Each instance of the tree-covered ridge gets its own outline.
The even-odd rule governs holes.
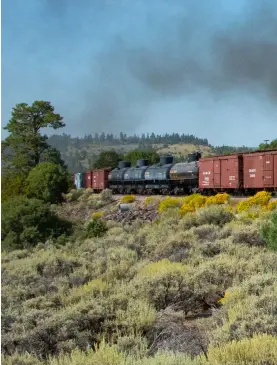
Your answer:
[[[112,133],[104,133],[99,134],[98,133],[86,135],[84,138],[76,137],[70,137],[72,136],[67,134],[59,135],[54,135],[50,136],[48,141],[51,146],[58,148],[61,152],[65,153],[69,146],[79,149],[89,144],[109,145],[124,144],[138,144],[142,146],[154,144],[167,144],[186,143],[200,145],[209,145],[207,138],[199,138],[193,135],[185,134],[174,133],[170,134],[167,133],[162,135],[153,133],[149,134],[143,134],[140,136],[135,134],[129,136],[125,133],[121,132],[119,135],[115,135]]]
[[[156,153],[160,154],[169,153],[177,146],[195,146],[196,149],[205,150],[211,155],[230,154],[240,152],[248,152],[256,149],[244,146],[240,147],[224,146],[211,146],[206,138],[199,138],[195,136],[187,134],[180,134],[176,133],[160,135],[150,134],[135,135],[131,136],[121,133],[117,136],[107,133],[98,134],[88,135],[83,138],[74,138],[67,134],[59,135],[52,135],[48,141],[52,147],[56,148],[61,152],[62,156],[66,163],[70,172],[83,172],[90,168],[99,167],[103,167],[103,163],[98,163],[100,154],[104,153],[117,154],[119,159],[129,159],[129,152],[142,152],[147,154]],[[174,156],[175,162],[186,161],[187,153],[183,151]]]

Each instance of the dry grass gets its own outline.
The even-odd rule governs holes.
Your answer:
[[[211,148],[207,146],[198,146],[191,144],[179,143],[181,144],[176,144],[168,145],[168,147],[164,148],[163,146],[165,145],[161,144],[153,144],[153,148],[161,155],[172,154],[170,155],[177,156],[186,156],[187,154],[192,152],[196,150],[201,150],[202,153],[203,151],[203,157],[205,157],[212,154]]]

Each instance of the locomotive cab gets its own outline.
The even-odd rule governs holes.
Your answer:
[[[198,187],[199,169],[199,165],[198,161],[201,157],[201,152],[193,152],[188,155],[187,162],[183,162],[174,164],[170,170],[169,175],[171,180],[177,184],[176,188],[178,189],[190,191]]]

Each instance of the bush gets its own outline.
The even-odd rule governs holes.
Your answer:
[[[66,194],[66,200],[70,202],[73,202],[78,200],[84,193],[84,189],[80,189],[76,190],[74,189],[69,192],[71,193]]]
[[[194,212],[197,209],[204,206],[207,200],[207,197],[203,196],[200,194],[193,194],[184,198],[184,203],[181,208],[180,211],[181,214],[184,215],[188,213]]]
[[[161,213],[167,210],[168,209],[180,208],[182,206],[183,202],[183,200],[185,199],[181,198],[168,197],[166,198],[160,202],[158,209],[159,212]]]
[[[44,363],[42,362],[36,357],[30,354],[26,353],[27,354],[15,354],[11,356],[1,356],[1,360],[2,365],[43,365]]]
[[[128,303],[126,310],[120,310],[116,313],[118,324],[121,326],[125,326],[126,330],[131,332],[130,335],[134,331],[146,331],[151,325],[154,321],[156,317],[156,311],[147,301],[138,299],[134,300],[131,299]]]
[[[277,363],[277,337],[265,334],[260,335],[256,335],[252,338],[248,339],[244,339],[239,341],[233,341],[219,347],[213,347],[209,348],[207,356],[210,364],[217,365],[225,364],[232,365],[247,365],[245,364],[258,365],[267,364],[272,365]]]
[[[27,179],[27,184],[26,193],[29,198],[36,198],[44,201],[45,202],[55,203],[63,201],[63,194],[67,193],[69,186],[69,182],[70,176],[67,171],[63,168],[61,166],[46,162],[38,164],[35,168],[33,168],[30,172]]]
[[[221,193],[223,194],[217,194],[214,196],[209,197],[206,202],[206,205],[213,205],[224,204],[228,202],[230,198],[230,195],[226,193]]]
[[[112,198],[112,190],[110,189],[104,189],[101,193],[100,195],[101,199],[101,200],[106,202],[111,200]]]
[[[185,279],[185,275],[187,271],[187,266],[177,262],[171,262],[165,258],[159,261],[151,263],[141,268],[131,284],[131,288],[132,292],[136,287],[136,294],[140,298],[144,298],[154,305],[157,310],[165,309],[166,307],[171,305],[179,307],[185,311],[187,310],[193,300],[191,291],[189,290],[188,285]]]
[[[266,207],[269,202],[269,201],[271,198],[271,193],[264,191],[260,191],[262,192],[259,192],[252,197],[251,197],[246,200],[241,201],[237,206],[237,212],[240,213],[247,211],[251,207],[256,205],[257,206]]]
[[[265,240],[268,247],[273,250],[277,251],[277,212],[273,212],[272,217],[270,222],[266,222],[262,227],[261,234],[262,232],[262,236]]]
[[[132,203],[136,200],[136,196],[134,195],[126,195],[122,197],[120,201],[122,203]]]
[[[183,204],[187,204],[195,208],[199,208],[204,206],[208,198],[200,194],[193,194],[184,198]]]
[[[96,212],[92,214],[92,219],[99,219],[103,217],[104,216],[104,212]]]
[[[22,197],[18,197],[4,203],[2,206],[2,247],[6,249],[17,248],[26,248],[34,246],[40,242],[43,242],[50,237],[55,238],[63,234],[70,234],[72,226],[70,222],[60,219],[52,212],[50,210],[48,206],[40,200],[36,199],[29,199]]]
[[[234,217],[233,213],[228,210],[224,207],[219,205],[219,206],[214,205],[208,207],[200,208],[197,212],[198,221],[200,225],[203,224],[212,224],[220,226],[222,226],[227,223],[234,219]]]
[[[195,208],[189,204],[183,204],[181,208],[180,207],[180,212],[183,216],[184,215],[188,213],[193,213],[195,210]]]
[[[104,235],[108,230],[106,223],[106,222],[101,219],[97,218],[94,218],[88,223],[87,228],[87,237],[89,238],[96,237],[100,237]]]
[[[232,236],[233,236],[233,242],[236,243],[242,243],[257,246],[264,246],[264,241],[262,238],[258,228],[250,226],[251,227],[246,227],[242,226],[235,229]]]
[[[271,202],[270,201],[267,207],[268,210],[272,211],[273,210],[277,210],[277,200],[275,200]]]
[[[24,195],[25,194],[26,184],[26,178],[27,178],[26,174],[5,173],[7,174],[2,175],[1,186],[2,192],[1,197],[2,201],[5,201],[12,198],[16,196]]]

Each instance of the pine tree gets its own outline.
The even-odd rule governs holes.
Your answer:
[[[9,151],[3,155],[4,168],[15,169],[16,171],[27,172],[40,163],[41,157],[49,147],[46,141],[47,141],[48,137],[40,134],[42,128],[51,128],[56,129],[66,126],[62,121],[63,118],[58,114],[54,113],[54,108],[50,102],[40,101],[36,101],[31,105],[24,103],[18,104],[13,108],[11,118],[6,127],[3,128],[11,134],[2,142],[2,151]]]

